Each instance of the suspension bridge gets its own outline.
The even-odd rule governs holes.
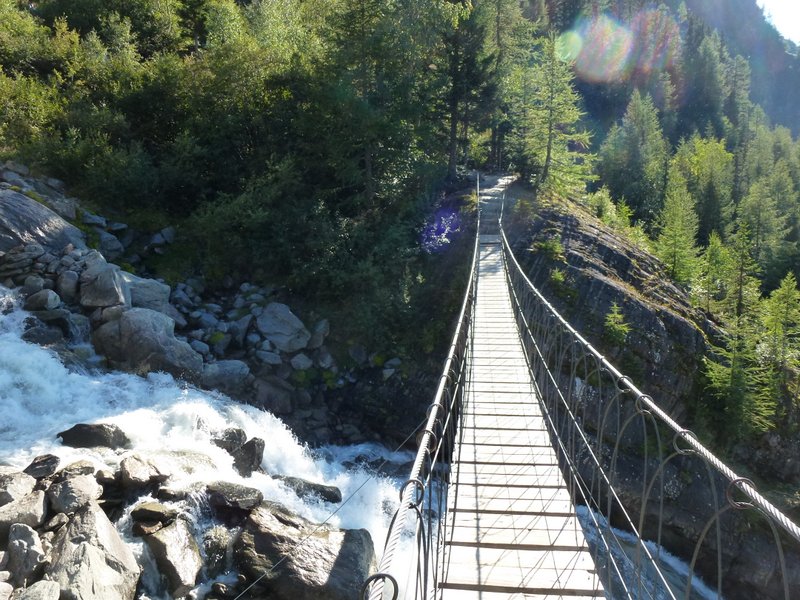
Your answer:
[[[363,600],[435,599],[452,600],[540,600],[606,598],[661,598],[800,599],[800,529],[758,492],[754,484],[733,471],[665,413],[564,320],[531,283],[516,260],[501,225],[506,181],[498,185],[479,194],[479,213],[472,271],[454,337],[409,477],[401,489],[400,504],[390,526],[377,571],[363,584]],[[677,573],[665,546],[681,557],[689,567]]]

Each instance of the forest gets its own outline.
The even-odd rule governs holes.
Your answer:
[[[661,258],[671,278],[688,290],[694,303],[724,327],[725,339],[706,363],[707,392],[697,402],[697,418],[722,447],[773,429],[795,434],[800,428],[800,155],[800,107],[793,100],[800,85],[799,48],[779,37],[753,0],[667,0],[660,4],[636,0],[143,0],[0,0],[0,158],[16,158],[68,183],[73,193],[144,227],[177,223],[184,244],[176,262],[149,265],[167,279],[189,266],[221,281],[226,276],[281,284],[314,303],[335,306],[353,322],[354,335],[427,352],[450,326],[444,315],[461,294],[457,269],[421,239],[447,191],[463,187],[468,169],[516,172],[538,198],[563,197],[578,202]],[[444,274],[457,283],[442,285]]]

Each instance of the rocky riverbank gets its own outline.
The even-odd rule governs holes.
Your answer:
[[[154,233],[136,232],[127,225],[84,210],[77,200],[66,195],[61,181],[32,177],[25,166],[7,162],[0,170],[0,283],[20,290],[27,299],[25,307],[37,319],[26,335],[27,339],[62,350],[89,341],[108,367],[142,374],[163,370],[206,389],[215,389],[280,416],[300,438],[313,445],[329,443],[355,443],[395,439],[408,429],[402,417],[386,409],[386,398],[411,397],[417,389],[429,389],[428,381],[405,373],[400,358],[379,356],[354,343],[337,349],[346,366],[340,366],[326,342],[331,326],[326,318],[306,325],[282,299],[281,290],[244,282],[232,288],[209,290],[200,275],[168,287],[163,281],[137,275],[134,270],[148,255],[168,253],[177,233],[171,226]],[[419,401],[421,415],[427,396]]]
[[[375,560],[372,538],[367,530],[327,525],[285,502],[310,502],[316,512],[330,513],[343,499],[339,487],[299,476],[290,470],[264,469],[272,440],[235,427],[211,427],[200,416],[188,425],[195,447],[200,436],[214,447],[209,451],[138,451],[130,441],[142,431],[105,423],[75,423],[58,433],[63,448],[85,449],[88,459],[64,460],[54,453],[36,454],[28,464],[0,467],[0,600],[132,599],[148,589],[173,597],[233,598],[252,585],[251,593],[276,598],[354,598]],[[83,209],[58,180],[31,177],[26,167],[8,162],[0,170],[0,284],[15,291],[28,314],[22,339],[56,351],[65,363],[126,371],[143,377],[163,371],[206,390],[218,390],[283,419],[301,439],[315,445],[336,442],[354,443],[381,438],[381,420],[366,423],[372,412],[390,419],[376,398],[357,411],[347,389],[370,395],[377,389],[401,386],[401,360],[380,360],[358,345],[347,348],[347,368],[340,367],[326,344],[331,325],[323,318],[307,326],[272,288],[246,284],[210,293],[199,276],[173,286],[132,272],[146,253],[167,253],[176,233],[170,228],[146,235]],[[228,476],[208,482],[196,473],[210,469]],[[71,409],[65,396],[61,418],[69,419]],[[133,537],[143,544],[137,552]]]

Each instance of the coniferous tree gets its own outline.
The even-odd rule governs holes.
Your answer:
[[[763,309],[761,319],[765,334],[761,344],[762,352],[769,364],[769,385],[765,391],[772,396],[773,401],[780,404],[784,416],[789,423],[794,423],[796,416],[795,400],[792,396],[791,383],[792,377],[797,377],[797,371],[800,366],[800,292],[797,287],[797,279],[790,273],[785,276],[780,285],[763,303]]]
[[[727,294],[719,304],[725,325],[725,346],[713,349],[717,357],[706,357],[705,362],[711,395],[716,400],[708,416],[716,421],[716,428],[722,435],[721,442],[731,444],[745,436],[765,431],[772,426],[775,404],[763,392],[766,375],[757,358],[757,319],[760,297],[755,263],[751,257],[752,245],[747,225],[743,223],[731,237],[731,260],[727,284]]]
[[[514,99],[512,143],[517,168],[531,184],[536,194],[553,192],[564,194],[574,190],[584,188],[591,175],[590,165],[592,157],[588,152],[589,134],[579,129],[579,122],[582,114],[578,107],[578,96],[573,86],[573,75],[569,64],[561,58],[555,37],[551,35],[540,40],[528,64],[519,66],[516,71],[516,95]]]
[[[783,251],[785,234],[789,231],[786,225],[786,218],[779,213],[776,199],[771,184],[770,177],[765,177],[754,182],[749,191],[738,207],[738,213],[739,221],[746,223],[752,238],[752,251],[754,260],[758,265],[762,273],[767,273],[774,269],[776,263]]]
[[[660,212],[662,206],[666,176],[668,149],[660,127],[656,110],[652,100],[649,96],[642,96],[636,89],[632,95],[621,124],[613,127],[599,151],[599,169],[602,180],[610,189],[615,198],[624,198],[632,209],[636,218],[651,224]]]
[[[694,202],[686,187],[686,183],[678,168],[672,167],[669,174],[664,207],[659,218],[660,232],[655,245],[656,254],[667,267],[670,277],[683,284],[688,284],[693,278],[697,264],[697,255],[696,238],[698,227],[698,221],[694,208]]]
[[[724,105],[728,92],[725,77],[726,62],[730,59],[717,31],[705,36],[696,52],[689,55],[686,60],[687,91],[691,99],[685,103],[681,121],[693,124],[695,130],[705,132],[710,128],[713,135],[720,137],[725,134]]]
[[[483,105],[479,100],[491,95],[492,91],[485,86],[493,85],[488,76],[492,65],[492,57],[485,54],[486,32],[486,20],[483,12],[474,8],[459,18],[457,26],[445,36],[448,61],[449,91],[447,95],[448,117],[448,178],[454,181],[460,154],[465,157],[468,140],[468,130],[474,117],[473,110]]]
[[[718,306],[727,294],[726,282],[728,281],[731,264],[730,254],[717,233],[713,231],[709,237],[708,245],[704,249],[699,258],[694,279],[691,286],[691,296],[694,303],[704,309],[707,313],[718,312]]]
[[[699,221],[698,230],[698,240],[700,244],[707,244],[712,231],[723,231],[732,211],[731,198],[733,179],[733,156],[726,150],[724,141],[711,138],[705,139],[696,134],[680,144],[673,161],[687,182],[687,188],[693,197]]]

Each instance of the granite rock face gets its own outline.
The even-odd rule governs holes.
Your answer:
[[[133,600],[140,573],[140,569],[131,550],[121,539],[114,526],[99,506],[93,501],[75,512],[68,524],[58,531],[52,543],[52,563],[47,572],[47,578],[58,583],[63,600]]]
[[[514,236],[513,249],[523,268],[536,286],[573,327],[604,353],[608,359],[636,382],[646,382],[646,390],[676,421],[685,422],[687,415],[686,401],[698,393],[698,375],[703,367],[703,358],[710,349],[709,339],[719,339],[723,333],[702,312],[692,307],[687,292],[672,282],[659,261],[587,214],[555,207],[539,209],[532,222]],[[604,338],[604,320],[614,303],[619,307],[630,330],[622,346],[611,346]],[[565,285],[553,284],[550,274],[559,268],[565,275]],[[544,247],[553,248],[557,243],[561,249],[561,254],[536,250]]]
[[[9,189],[0,189],[0,251],[6,251],[19,245],[38,244],[47,249],[58,251],[69,244],[80,248],[85,248],[84,234],[57,214],[42,204],[22,193]]]

